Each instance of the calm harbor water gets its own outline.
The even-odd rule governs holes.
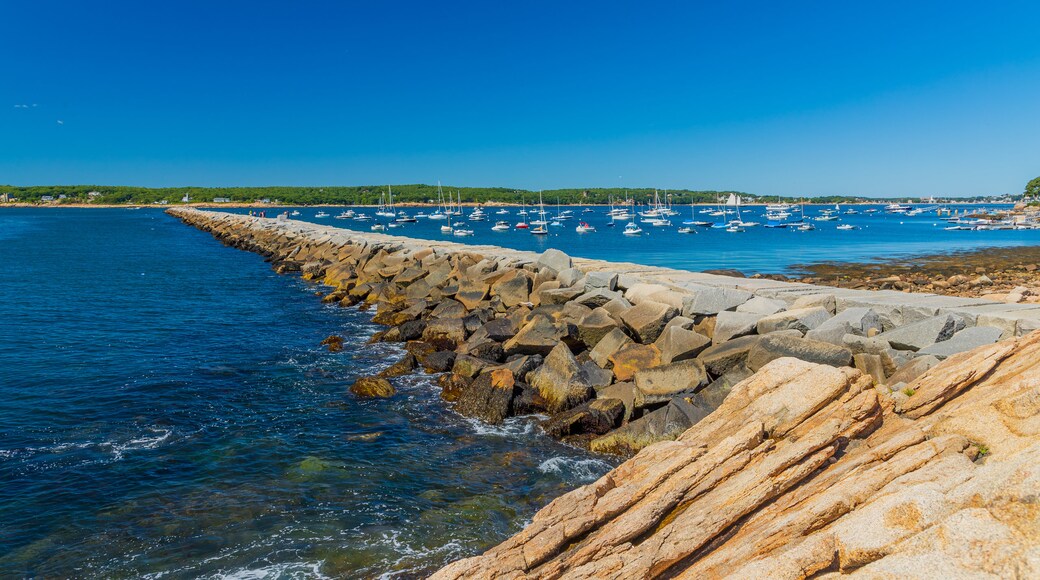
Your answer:
[[[384,231],[389,234],[476,244],[489,244],[539,252],[549,247],[559,248],[575,256],[696,270],[734,268],[747,273],[789,273],[792,266],[829,261],[848,261],[857,262],[996,246],[1034,245],[1040,242],[1040,230],[986,231],[945,231],[947,223],[939,219],[934,211],[915,216],[883,213],[865,214],[864,210],[883,206],[842,206],[841,213],[852,207],[861,213],[853,215],[840,214],[838,221],[815,222],[811,220],[834,205],[806,205],[805,216],[818,229],[811,231],[749,227],[742,233],[729,233],[724,230],[692,226],[697,234],[681,234],[676,232],[684,220],[715,221],[719,219],[700,212],[704,207],[675,206],[680,215],[670,217],[672,227],[659,228],[642,222],[643,236],[632,237],[621,234],[626,222],[618,222],[611,228],[604,207],[594,207],[592,212],[583,213],[583,207],[562,207],[573,211],[574,219],[549,227],[550,235],[536,237],[525,230],[492,231],[491,227],[500,219],[515,224],[520,218],[517,207],[505,208],[508,214],[496,214],[497,207],[486,211],[488,222],[470,222],[463,216],[461,227],[474,230],[472,237],[454,237],[439,230],[446,222],[423,219]],[[321,208],[329,217],[315,218],[319,209],[305,208],[292,218],[345,228],[368,231],[374,221],[361,222],[335,218],[345,207]],[[763,206],[745,207],[744,220],[766,223]],[[586,221],[597,229],[594,233],[576,233],[578,221]],[[958,206],[954,209],[1010,207],[1006,206]],[[551,220],[558,208],[546,206],[547,218]],[[356,209],[373,218],[374,207]],[[837,230],[840,224],[854,225],[854,230]],[[282,210],[271,208],[266,210],[269,218]],[[229,208],[230,212],[247,213],[249,209]],[[418,209],[405,207],[406,214],[416,214]],[[533,213],[526,216],[527,220],[537,219]],[[467,216],[473,208],[465,208]]]
[[[565,447],[539,434],[534,418],[517,418],[495,429],[455,415],[439,400],[439,389],[421,374],[395,380],[400,393],[391,400],[359,401],[346,391],[353,377],[381,370],[400,352],[395,345],[362,345],[374,330],[369,314],[320,304],[312,288],[295,278],[275,275],[259,256],[226,247],[154,209],[6,209],[0,212],[0,445],[0,577],[211,578],[417,577],[450,560],[481,551],[512,534],[548,500],[607,471],[613,460]],[[317,343],[334,332],[348,339],[344,353],[327,353]]]

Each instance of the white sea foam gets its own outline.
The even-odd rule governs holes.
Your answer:
[[[611,469],[611,465],[603,460],[595,459],[582,459],[557,456],[543,461],[538,467],[539,471],[558,475],[568,480],[575,480],[581,482],[590,482],[595,480]]]
[[[209,578],[224,580],[255,580],[278,579],[319,579],[332,578],[322,573],[321,568],[323,561],[317,562],[298,562],[273,564],[252,568],[246,568],[215,574]]]
[[[439,546],[428,548],[416,548],[406,541],[402,541],[400,532],[396,530],[381,534],[381,539],[374,543],[391,547],[400,557],[390,564],[395,570],[384,572],[378,578],[387,579],[403,576],[413,577],[417,569],[426,567],[434,556],[449,554],[458,557],[463,555],[463,545],[456,540],[452,540]]]
[[[110,441],[102,442],[99,447],[108,449],[116,460],[122,459],[124,452],[147,449],[154,449],[162,444],[169,439],[173,432],[169,429],[150,427],[150,435],[131,439],[122,443]]]
[[[510,437],[521,437],[531,435],[536,432],[536,424],[529,415],[526,417],[512,417],[505,419],[503,423],[499,425],[492,425],[471,417],[463,417],[463,419],[473,432],[479,435],[487,436]]]

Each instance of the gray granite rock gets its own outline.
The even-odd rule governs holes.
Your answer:
[[[678,313],[676,309],[666,304],[650,301],[644,301],[625,311],[621,315],[621,319],[625,326],[637,336],[642,343],[647,344],[651,343],[659,337],[667,321]]]
[[[846,334],[861,336],[866,336],[872,333],[880,333],[882,329],[882,323],[876,312],[869,308],[857,307],[847,309],[828,319],[815,328],[806,332],[805,337],[811,339],[826,342],[837,345],[844,345],[843,340]]]
[[[830,314],[823,308],[818,306],[799,309],[788,310],[764,317],[757,322],[757,329],[759,334],[765,334],[781,330],[798,330],[803,334],[818,327],[830,318]]]
[[[966,328],[957,332],[949,339],[924,348],[918,351],[918,355],[932,355],[939,359],[944,359],[955,354],[968,351],[980,346],[997,342],[1003,333],[1002,329],[988,326],[979,326]]]
[[[743,290],[714,287],[702,287],[694,290],[692,295],[686,297],[683,302],[682,315],[693,318],[698,315],[713,315],[723,311],[732,309],[743,304],[752,298],[752,294]]]
[[[958,331],[965,327],[965,322],[961,317],[950,314],[945,314],[887,331],[878,335],[878,338],[885,340],[895,349],[916,351],[949,339]]]
[[[633,379],[637,390],[636,407],[642,407],[670,400],[675,394],[688,392],[692,393],[698,388],[708,383],[708,377],[703,364],[695,359],[691,359],[650,368],[636,372]]]
[[[574,301],[589,307],[594,308],[604,306],[612,300],[622,297],[620,293],[603,288],[593,288],[586,291],[586,292],[576,297]]]
[[[707,371],[713,376],[719,377],[731,369],[745,363],[749,351],[763,338],[754,334],[749,336],[741,337],[709,347],[700,353],[697,358],[703,363]]]
[[[828,343],[789,336],[766,335],[748,352],[747,367],[753,371],[757,371],[771,361],[784,357],[793,357],[806,361],[838,367],[851,365],[853,356],[849,349]]]
[[[724,311],[717,314],[712,340],[712,344],[718,344],[740,336],[744,336],[756,333],[758,322],[766,315],[759,313],[732,311]]]
[[[694,331],[684,329],[679,326],[667,326],[654,343],[661,353],[661,363],[669,363],[694,358],[712,343],[710,339]]]
[[[619,328],[615,328],[602,337],[595,346],[589,353],[590,357],[595,363],[601,367],[606,368],[611,364],[609,358],[628,345],[633,343],[632,339]]]
[[[572,267],[572,259],[566,254],[558,249],[550,248],[543,252],[536,262],[536,265],[540,268],[547,268],[555,274]]]
[[[755,296],[746,302],[736,307],[737,312],[758,314],[763,316],[777,313],[786,309],[786,304],[781,301],[759,296]]]
[[[585,286],[587,291],[596,288],[603,288],[612,291],[616,290],[618,281],[618,274],[615,272],[597,271],[599,272],[589,272],[586,276]]]

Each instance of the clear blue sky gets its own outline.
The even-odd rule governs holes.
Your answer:
[[[1040,2],[982,2],[532,2],[140,1],[20,0],[0,3],[0,182],[19,185],[89,183],[141,185],[339,185],[418,182],[536,188],[626,185],[667,188],[734,189],[763,194],[961,195],[1018,192],[1040,169]]]

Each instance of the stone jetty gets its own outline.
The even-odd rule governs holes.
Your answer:
[[[366,396],[393,396],[392,377],[420,369],[437,374],[443,398],[459,412],[494,424],[512,415],[541,413],[546,434],[600,452],[634,456],[596,482],[556,499],[537,514],[525,530],[484,555],[454,563],[437,574],[440,578],[763,577],[794,578],[856,574],[872,577],[1040,576],[1040,343],[1040,306],[895,291],[872,292],[572,258],[554,249],[541,254],[352,231],[302,222],[175,208],[167,212],[233,246],[265,255],[279,273],[295,273],[328,287],[324,301],[374,309],[374,321],[387,326],[375,339],[404,342],[408,354],[379,377],[367,377],[353,391]]]

